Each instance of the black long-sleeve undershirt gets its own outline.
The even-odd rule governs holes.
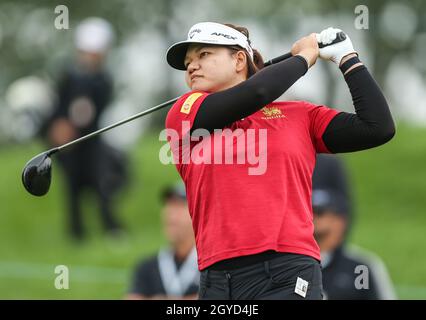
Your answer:
[[[279,97],[307,72],[308,68],[307,62],[303,57],[297,56],[293,56],[288,59],[272,65],[259,71],[247,80],[229,89],[211,94],[205,98],[196,115],[191,131],[200,128],[206,129],[211,132],[215,129],[221,129],[230,124],[254,113],[273,101]]]
[[[331,120],[323,135],[323,140],[328,149],[334,153],[351,152],[371,148],[386,143],[395,135],[395,129],[391,114],[385,98],[377,84],[364,65],[355,68],[345,75],[345,79],[350,90],[355,108],[355,114],[345,112],[341,112]],[[230,89],[211,94],[202,103],[194,121],[191,131],[200,128],[204,128],[211,132],[215,129],[221,129],[233,122],[252,114],[279,97],[301,77],[305,74],[308,68],[306,61],[302,57],[296,56],[268,67],[257,73],[249,79]]]
[[[356,114],[341,112],[332,119],[326,129],[322,137],[325,144],[330,151],[334,153],[339,153],[363,150],[381,145],[390,140],[395,135],[395,126],[386,100],[381,90],[365,66],[358,66],[345,75],[345,79],[350,90]]]

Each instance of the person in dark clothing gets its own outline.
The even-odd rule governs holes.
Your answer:
[[[338,155],[326,154],[318,154],[316,158],[316,162],[312,178],[312,185],[313,189],[331,189],[339,192],[346,198],[347,212],[352,212],[352,207],[351,190],[348,171],[343,160]]]
[[[76,30],[75,41],[77,52],[76,62],[66,69],[61,78],[58,85],[58,100],[56,107],[47,123],[45,132],[48,142],[52,147],[64,144],[98,129],[100,116],[110,102],[113,89],[112,79],[103,67],[104,61],[113,36],[110,24],[104,20],[97,18],[88,18],[79,25]],[[113,214],[112,197],[121,185],[126,174],[124,156],[114,149],[103,142],[100,137],[95,137],[58,154],[58,158],[63,168],[68,194],[68,202],[69,218],[71,235],[76,239],[82,239],[85,234],[82,220],[81,203],[83,193],[87,188],[95,193],[101,214],[104,227],[109,233],[116,234],[120,232],[120,226]]]
[[[362,300],[395,299],[395,293],[387,271],[381,259],[371,253],[352,246],[348,246],[345,242],[347,233],[348,219],[348,205],[346,196],[342,193],[338,191],[330,189],[317,189],[313,191],[313,205],[315,232],[315,237],[320,247],[321,251],[322,278],[324,295],[325,299],[334,300]]]
[[[156,255],[142,261],[137,265],[134,272],[130,290],[127,299],[195,299],[198,297],[199,283],[199,274],[197,266],[197,258],[194,241],[194,237],[186,199],[185,186],[181,183],[172,186],[168,187],[163,192],[163,200],[164,204],[163,211],[164,227],[169,246],[160,250]]]
[[[354,219],[353,212],[354,212],[349,173],[342,158],[338,155],[330,154],[318,154],[316,158],[316,162],[312,178],[312,186],[313,190],[322,189],[330,190],[338,192],[345,199],[344,203],[345,205],[344,212],[346,212],[346,222],[347,224],[346,233],[349,233],[352,224]]]

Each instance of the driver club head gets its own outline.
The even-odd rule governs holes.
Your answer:
[[[25,166],[22,173],[22,181],[25,188],[28,192],[35,196],[42,196],[46,194],[49,190],[51,182],[51,160],[49,152],[44,152],[30,159]]]

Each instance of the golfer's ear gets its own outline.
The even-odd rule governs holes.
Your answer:
[[[239,51],[237,51],[235,55],[236,61],[236,71],[239,72],[243,71],[246,67],[247,65],[247,57],[243,50],[242,52],[241,50]]]

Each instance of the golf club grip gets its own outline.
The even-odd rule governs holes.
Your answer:
[[[346,34],[343,32],[339,32],[338,34],[337,32],[336,38],[332,42],[328,44],[324,44],[320,42],[318,44],[319,48],[323,48],[343,41],[346,39]],[[264,63],[264,65],[265,67],[280,62],[289,58],[293,55],[289,52],[290,53],[287,53],[278,57],[272,59]]]
[[[280,62],[289,58],[292,57],[292,54],[289,52],[285,54],[272,59],[264,63],[264,65],[265,67]]]
[[[319,47],[319,48],[323,48],[334,44],[337,43],[344,41],[346,38],[346,34],[344,32],[340,32],[338,33],[337,33],[336,37],[332,42],[328,44],[324,44],[320,42],[318,43]]]

